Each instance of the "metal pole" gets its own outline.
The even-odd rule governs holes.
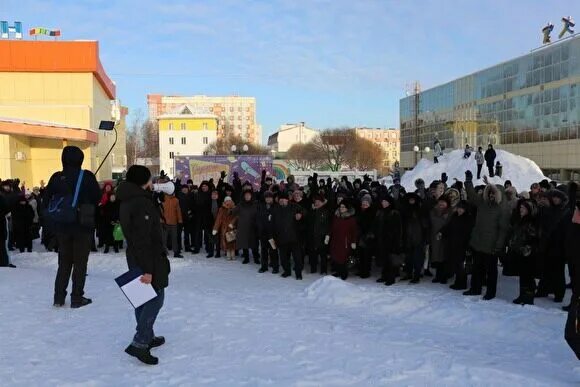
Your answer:
[[[115,133],[115,139],[112,146],[111,147],[101,162],[94,174],[97,175],[99,171],[117,143],[118,135],[116,127],[113,128],[113,129]]]

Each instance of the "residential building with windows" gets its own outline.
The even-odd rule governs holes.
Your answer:
[[[306,126],[304,122],[293,124],[286,124],[279,127],[278,131],[269,136],[268,141],[268,147],[277,154],[285,154],[291,146],[295,144],[304,144],[310,142],[317,136],[319,132],[312,128]]]
[[[159,129],[159,155],[160,169],[170,176],[174,176],[174,157],[179,155],[186,156],[190,156],[203,155],[208,145],[217,140],[218,116],[211,114],[194,113],[194,109],[188,105],[182,105],[172,112],[157,116],[157,120]]]
[[[218,138],[224,138],[231,134],[239,136],[245,141],[257,144],[261,144],[262,140],[262,127],[257,123],[256,116],[256,99],[253,97],[231,96],[219,97],[211,97],[203,95],[189,96],[165,96],[157,94],[151,94],[147,96],[149,118],[153,123],[161,115],[169,113],[182,106],[187,105],[192,109],[192,113],[199,114],[208,114],[215,115],[218,121],[217,134]]]
[[[391,172],[396,162],[400,161],[400,131],[396,129],[368,128],[355,128],[355,132],[359,137],[367,139],[380,145],[384,152],[384,159],[381,168],[376,168],[383,174],[387,174]]]
[[[418,92],[400,100],[401,158],[401,167],[412,168],[416,161],[415,145],[420,149],[433,146],[433,141],[436,135],[447,150],[462,148],[466,145],[487,147],[489,143],[513,153],[532,159],[543,169],[544,173],[560,180],[579,178],[580,160],[580,35],[575,35],[533,50],[524,55],[427,90]]]

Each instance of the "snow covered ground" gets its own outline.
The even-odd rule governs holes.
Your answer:
[[[461,181],[465,181],[465,171],[469,170],[473,173],[475,185],[484,184],[482,179],[477,180],[477,165],[475,159],[475,152],[472,152],[470,159],[463,159],[464,150],[454,150],[439,157],[439,163],[435,164],[431,161],[426,159],[421,159],[415,168],[402,175],[401,183],[408,192],[414,192],[415,188],[414,183],[417,178],[422,178],[428,186],[433,180],[440,180],[442,172],[448,173],[448,185],[453,184],[453,179],[456,178]],[[503,185],[505,180],[511,180],[513,185],[520,192],[525,190],[529,190],[531,184],[546,179],[538,165],[533,161],[527,158],[513,154],[504,150],[496,149],[497,156],[496,161],[500,161],[503,166],[503,171],[502,178],[498,177],[490,178],[490,182]],[[488,169],[484,163],[481,176],[488,176]]]
[[[351,279],[347,282],[328,277],[307,274],[304,281],[286,280],[271,274],[257,274],[257,265],[189,255],[183,260],[172,259],[173,269],[164,307],[158,321],[156,333],[167,336],[167,344],[153,352],[160,357],[160,366],[146,367],[122,352],[135,332],[132,310],[112,279],[126,270],[124,255],[91,255],[86,289],[94,304],[78,310],[52,308],[52,296],[56,257],[53,253],[30,253],[11,256],[18,269],[0,269],[0,386],[205,386],[376,386],[383,385],[426,386],[559,386],[580,384],[580,367],[563,339],[563,329],[566,316],[552,300],[540,300],[537,306],[525,307],[512,305],[510,301],[516,294],[516,279],[502,278],[499,285],[499,298],[490,302],[465,297],[442,286],[425,282],[418,285],[398,284],[389,288],[369,280]]]

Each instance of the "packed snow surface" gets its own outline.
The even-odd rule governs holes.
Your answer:
[[[127,270],[123,254],[93,254],[90,258],[86,290],[94,304],[77,310],[52,307],[53,283],[57,256],[52,253],[24,253],[11,256],[18,269],[0,269],[0,385],[5,386],[385,386],[563,386],[580,384],[580,367],[563,339],[563,330],[566,316],[552,300],[540,299],[536,306],[517,307],[509,301],[516,296],[517,281],[513,278],[501,278],[498,299],[486,303],[478,297],[466,297],[427,280],[417,285],[400,283],[388,288],[370,280],[350,279],[346,282],[330,277],[306,274],[304,281],[257,273],[257,265],[189,255],[184,260],[174,259],[165,305],[156,324],[156,333],[167,337],[167,344],[153,351],[160,359],[160,365],[152,367],[143,365],[123,352],[133,336],[135,323],[131,307],[112,279]]]
[[[416,179],[422,178],[428,186],[432,181],[441,179],[441,175],[444,171],[449,178],[448,183],[449,185],[453,184],[453,179],[456,178],[461,181],[465,181],[465,173],[468,169],[473,173],[475,185],[483,184],[483,176],[488,176],[488,170],[485,162],[483,166],[480,180],[477,179],[477,165],[475,159],[475,152],[472,152],[470,158],[466,159],[463,158],[464,154],[464,150],[454,150],[438,158],[439,163],[434,163],[426,159],[421,159],[415,168],[402,175],[401,183],[408,192],[412,192],[416,189],[414,183]],[[527,158],[513,154],[504,150],[496,149],[496,161],[500,161],[503,167],[502,177],[494,177],[489,179],[490,182],[503,185],[506,180],[510,180],[518,192],[529,190],[531,184],[546,179],[538,165],[533,161]]]

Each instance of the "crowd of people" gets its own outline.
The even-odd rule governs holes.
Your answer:
[[[259,272],[281,273],[284,278],[294,275],[300,280],[306,263],[312,273],[331,274],[345,280],[354,270],[360,278],[369,278],[376,266],[381,273],[377,281],[391,286],[399,278],[412,284],[420,282],[423,277],[433,276],[432,282],[444,284],[453,279],[452,289],[465,290],[464,295],[480,295],[485,286],[484,300],[494,299],[496,293],[499,259],[504,275],[520,276],[520,294],[513,302],[521,304],[533,304],[535,298],[553,295],[555,302],[563,302],[566,286],[565,266],[572,273],[580,242],[577,184],[559,185],[546,181],[533,184],[528,191],[518,192],[508,180],[504,186],[489,184],[474,186],[472,173],[467,170],[464,182],[455,181],[449,186],[446,175],[427,186],[418,178],[414,192],[406,192],[397,178],[390,188],[368,178],[350,181],[345,177],[340,180],[319,179],[315,173],[302,188],[290,175],[286,182],[276,183],[264,170],[259,187],[242,181],[235,175],[230,185],[224,171],[216,184],[212,179],[195,186],[191,180],[184,184],[177,178],[175,194],[159,196],[164,242],[175,258],[182,258],[185,252],[197,254],[204,250],[207,258],[222,257],[233,261],[240,255],[244,265],[252,260],[260,266]],[[40,238],[47,251],[59,251],[59,241],[49,226],[42,227],[46,186],[30,189],[17,180],[1,182],[0,209],[7,219],[1,235],[7,240],[8,250],[32,251],[32,240]],[[96,231],[90,245],[93,251],[118,252],[123,243],[115,185],[108,181],[102,188],[96,211]],[[12,266],[3,248],[1,266]],[[158,182],[170,181],[162,175]]]

